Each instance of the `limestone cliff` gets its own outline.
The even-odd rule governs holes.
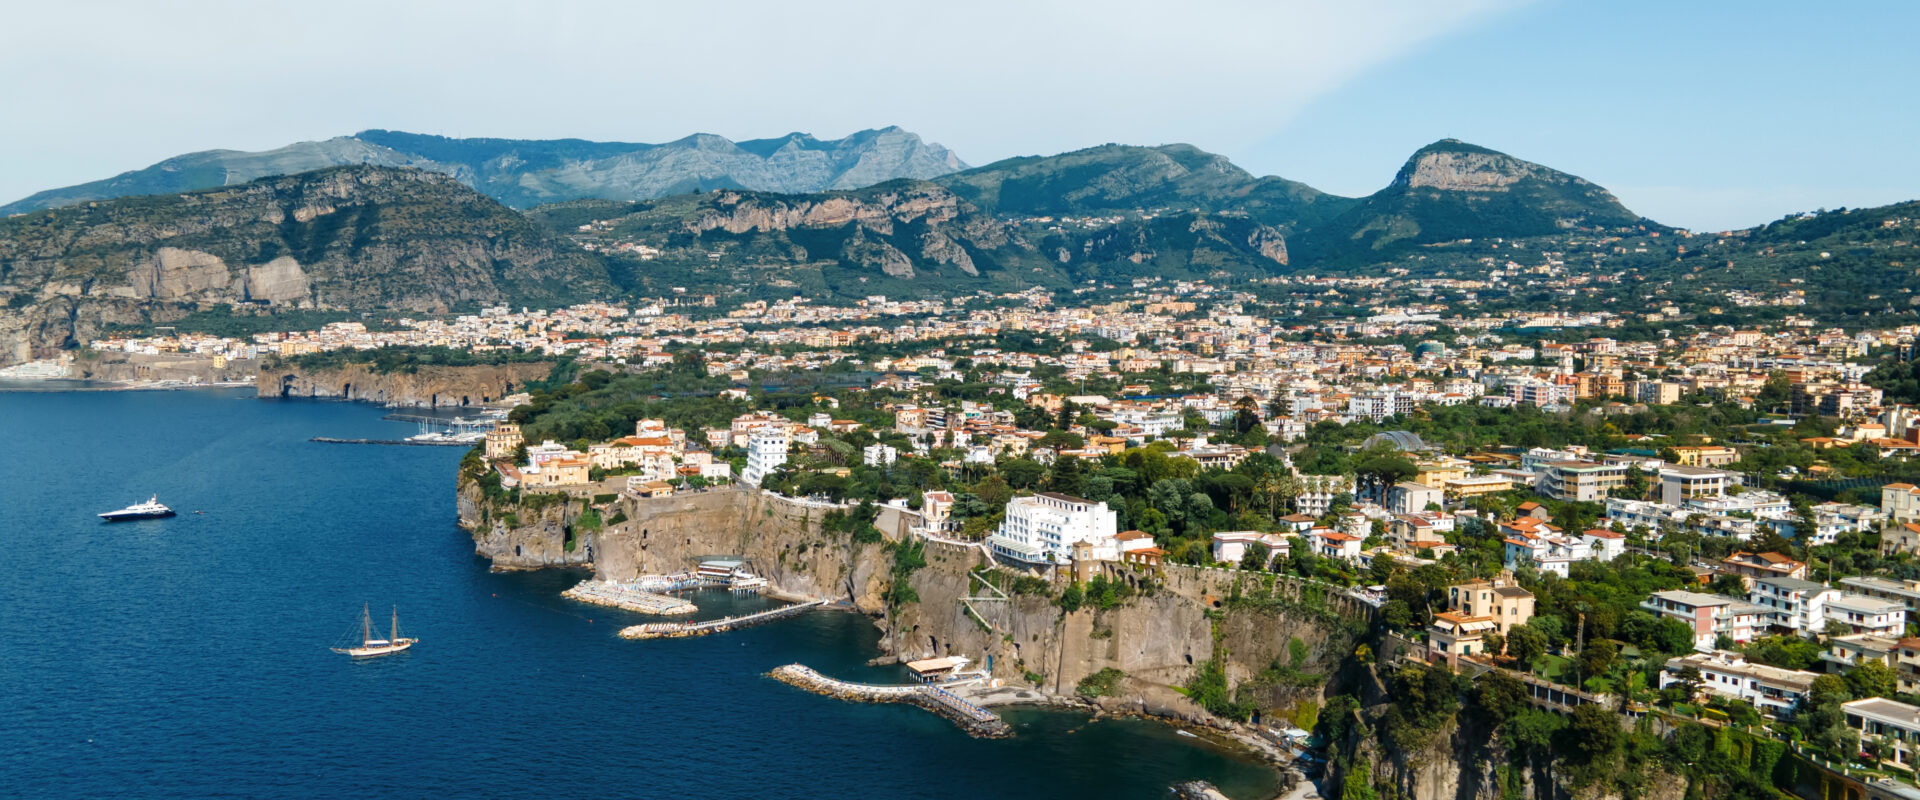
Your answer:
[[[356,400],[416,407],[463,406],[494,402],[522,390],[526,382],[546,379],[554,367],[550,363],[536,362],[465,366],[421,366],[409,371],[376,372],[371,365],[352,363],[328,369],[311,371],[279,362],[261,365],[255,387],[260,397],[314,397]]]
[[[76,347],[109,325],[165,324],[194,312],[226,305],[250,310],[384,308],[443,313],[459,305],[511,302],[545,304],[605,295],[612,289],[603,263],[546,229],[443,175],[406,169],[342,167],[192,193],[106,200],[0,220],[0,366]]]

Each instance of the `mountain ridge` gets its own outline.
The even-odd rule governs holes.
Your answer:
[[[300,142],[264,151],[210,150],[184,154],[105,179],[42,191],[0,207],[1,216],[132,195],[174,193],[241,184],[259,178],[353,164],[416,168],[445,173],[509,206],[524,208],[542,203],[587,198],[638,200],[703,189],[732,188],[793,192],[854,188],[901,177],[929,178],[967,167],[951,151],[894,125],[827,140],[796,132],[781,137],[735,142],[713,134],[693,134],[667,143],[598,142],[580,139],[457,138],[375,129],[324,140]]]

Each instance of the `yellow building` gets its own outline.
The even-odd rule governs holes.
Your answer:
[[[500,422],[485,435],[485,455],[487,459],[509,458],[524,441],[520,426],[515,423]]]

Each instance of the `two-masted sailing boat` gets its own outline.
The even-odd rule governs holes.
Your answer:
[[[403,638],[399,636],[397,620],[397,606],[394,610],[389,639],[376,639],[372,637],[371,629],[370,606],[363,606],[363,619],[360,634],[360,646],[336,647],[329,648],[334,652],[346,654],[354,658],[376,657],[403,651],[414,645],[418,640],[414,638]]]

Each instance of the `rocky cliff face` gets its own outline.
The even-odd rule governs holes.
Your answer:
[[[571,298],[604,296],[611,289],[603,263],[520,215],[436,173],[354,166],[276,178],[211,191],[105,201],[0,220],[0,365],[45,356],[83,342],[108,324],[164,324],[196,311],[215,307],[343,309],[387,308],[439,312],[464,304],[563,302]]]
[[[534,505],[530,503],[507,506],[488,505],[474,486],[463,486],[457,495],[458,523],[474,537],[476,553],[491,560],[496,570],[535,569],[562,566],[590,566],[594,560],[597,538],[594,532],[575,530],[574,523],[591,502],[591,498],[569,498],[563,502]]]
[[[260,397],[315,397],[365,401],[415,407],[462,406],[494,402],[521,390],[530,381],[546,379],[554,367],[551,363],[533,362],[492,365],[460,366],[421,366],[411,372],[376,372],[367,364],[349,364],[331,369],[311,371],[283,364],[262,365],[255,386]]]

